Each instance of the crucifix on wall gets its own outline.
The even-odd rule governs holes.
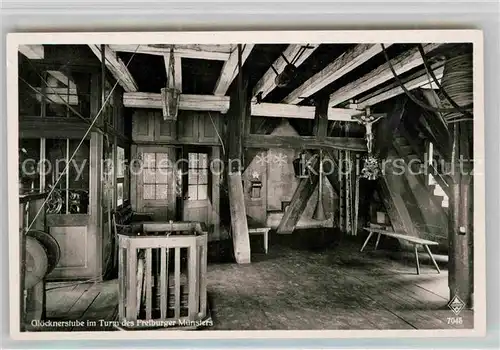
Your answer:
[[[369,180],[374,180],[378,178],[380,170],[379,171],[378,161],[373,155],[373,143],[374,137],[372,125],[378,121],[382,118],[386,116],[385,114],[371,114],[368,108],[365,114],[360,116],[355,117],[355,119],[359,124],[364,125],[365,129],[365,138],[367,143],[367,147],[368,155],[365,160],[363,167],[361,171],[361,177],[365,178]]]

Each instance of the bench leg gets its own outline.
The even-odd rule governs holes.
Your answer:
[[[268,232],[265,232],[263,238],[264,236],[264,246],[265,254],[269,253],[268,252]]]
[[[418,254],[418,249],[417,244],[414,244],[414,250],[415,254],[416,266],[417,273],[418,275],[420,274],[420,270]]]
[[[424,245],[424,247],[428,254],[438,273],[440,273],[440,271],[439,267],[432,254],[429,247],[427,246],[429,245]]]
[[[375,251],[377,249],[381,235],[379,232],[378,234],[375,246]]]
[[[373,234],[373,232],[370,232],[361,249],[360,248],[360,252],[362,252],[370,239]]]

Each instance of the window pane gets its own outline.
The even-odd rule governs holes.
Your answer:
[[[200,153],[199,156],[199,160],[198,167],[201,168],[208,168],[208,155],[205,153]]]
[[[155,157],[155,153],[144,153],[144,167],[147,168],[155,168],[155,161],[156,161]]]
[[[147,169],[143,169],[143,182],[146,184],[155,184],[156,182],[155,175],[156,171],[155,169],[151,169],[145,168]]]
[[[121,206],[123,203],[124,198],[123,194],[124,184],[122,183],[118,183],[117,186],[117,206]]]
[[[188,154],[189,168],[197,168],[198,166],[198,154],[196,153],[190,153]]]
[[[198,184],[208,184],[208,170],[206,169],[200,169],[199,172]]]
[[[197,185],[189,185],[188,188],[188,194],[189,200],[196,200],[198,199],[197,192]]]
[[[155,185],[144,185],[143,188],[143,199],[155,199]]]
[[[189,169],[188,172],[188,183],[189,185],[193,184],[197,184],[198,182],[198,170],[196,169]]]
[[[204,200],[208,198],[207,191],[207,185],[199,185],[198,188],[198,200]]]
[[[125,153],[123,148],[119,147],[117,147],[117,177],[123,177],[124,175],[125,157]]]
[[[40,188],[40,173],[39,169],[40,159],[40,139],[20,139],[19,144],[20,153],[19,159],[20,163],[19,174],[21,181],[21,186],[23,191],[28,191],[32,190],[38,191]]]
[[[89,192],[90,174],[89,170],[90,166],[90,141],[86,140],[82,144],[78,149],[73,159],[70,164],[69,171],[69,186],[70,212],[75,213],[88,213],[89,199]],[[69,146],[70,156],[74,153],[80,141],[78,140],[69,140]]]
[[[168,175],[171,171],[165,168],[161,168],[156,170],[156,184],[167,184],[168,182]]]
[[[156,168],[169,168],[170,166],[169,162],[168,155],[167,153],[157,153],[156,156]]]
[[[46,189],[48,190],[56,181],[62,173],[65,167],[66,162],[67,146],[67,139],[46,139],[46,164],[47,168],[45,169],[46,179]],[[57,185],[57,189],[66,190],[66,177],[62,176]]]
[[[160,185],[156,185],[156,199],[167,199],[168,197],[167,188],[169,187],[166,185],[162,184]]]

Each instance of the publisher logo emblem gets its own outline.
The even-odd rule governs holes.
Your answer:
[[[454,298],[448,303],[448,307],[452,310],[455,315],[459,315],[460,312],[464,309],[465,305],[465,304],[458,296],[454,296]]]

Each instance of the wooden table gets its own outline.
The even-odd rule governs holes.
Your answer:
[[[420,274],[420,270],[418,254],[418,246],[421,245],[423,246],[430,258],[438,273],[441,273],[437,263],[434,258],[429,247],[438,245],[438,243],[433,241],[422,239],[417,237],[409,236],[405,234],[401,233],[383,230],[377,228],[365,227],[364,230],[368,231],[369,234],[362,247],[360,251],[362,252],[366,246],[368,242],[375,232],[377,234],[377,238],[375,246],[375,249],[377,249],[381,235],[383,235],[394,238],[404,240],[414,245],[414,251],[415,255],[416,263],[417,274]]]

